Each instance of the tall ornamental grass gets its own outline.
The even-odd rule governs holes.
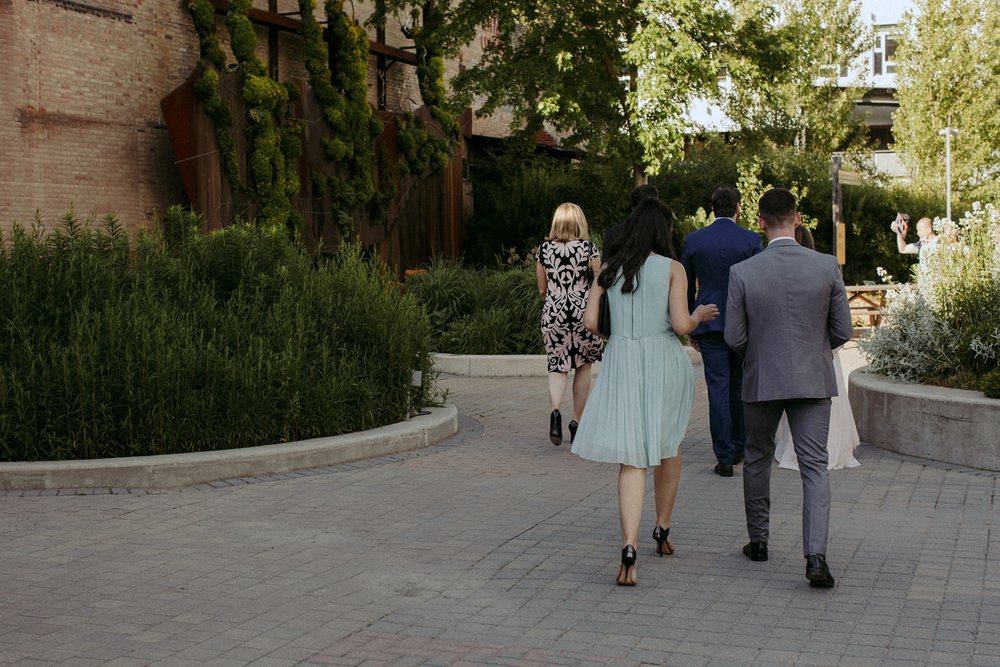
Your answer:
[[[499,270],[475,270],[444,261],[436,261],[425,271],[411,276],[407,282],[407,291],[423,304],[428,313],[432,329],[433,349],[438,352],[461,354],[544,354],[540,328],[542,301],[538,293],[534,268],[519,267]]]
[[[359,431],[406,419],[416,407],[431,402],[430,326],[421,305],[411,296],[404,294],[383,265],[365,258],[357,247],[346,246],[331,260],[317,264],[281,230],[238,225],[207,235],[199,234],[195,217],[173,208],[167,215],[165,234],[141,235],[133,250],[119,222],[110,217],[96,230],[82,224],[70,213],[53,233],[16,226],[0,245],[0,460],[57,460],[173,453],[236,448]],[[410,387],[413,369],[423,371],[424,386]]]
[[[935,226],[939,239],[936,249],[914,273],[915,280],[892,295],[881,324],[859,342],[859,346],[874,372],[901,380],[980,390],[991,398],[1000,398],[1000,208],[993,204],[977,205],[957,223],[937,220]]]

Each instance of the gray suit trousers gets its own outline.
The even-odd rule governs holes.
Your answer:
[[[748,532],[751,541],[767,542],[769,534],[770,478],[776,444],[775,436],[783,411],[787,415],[803,486],[803,555],[817,554],[826,555],[831,497],[829,480],[827,444],[831,404],[830,398],[748,402],[744,404],[746,443],[744,467],[744,495]]]

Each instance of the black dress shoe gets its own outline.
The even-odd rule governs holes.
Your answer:
[[[736,465],[741,464],[744,460],[745,456],[744,451],[739,451],[735,454],[733,464]]]
[[[557,409],[552,411],[550,418],[550,441],[557,446],[562,444],[561,417],[560,411]]]
[[[578,428],[578,424],[575,420],[571,420],[568,425],[568,429],[570,434],[571,445],[574,442],[576,433]]]
[[[767,543],[762,541],[756,542],[752,541],[743,547],[743,554],[752,561],[767,561],[768,559]]]
[[[807,556],[806,577],[809,581],[811,587],[829,588],[834,586],[835,582],[833,578],[823,555],[812,554]]]
[[[733,477],[733,465],[727,464],[718,463],[714,468],[714,472],[718,475],[724,477]]]

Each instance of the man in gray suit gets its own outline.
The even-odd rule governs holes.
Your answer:
[[[746,446],[744,466],[744,496],[750,542],[742,551],[753,561],[766,561],[769,530],[770,480],[776,433],[782,414],[786,413],[803,484],[803,547],[807,562],[806,577],[814,587],[832,587],[835,582],[825,561],[830,507],[827,442],[832,397],[838,394],[832,351],[852,338],[853,329],[844,284],[835,258],[800,246],[794,239],[794,230],[801,222],[795,197],[786,189],[774,188],[759,198],[759,224],[769,240],[765,251],[731,267],[724,338],[729,346],[745,356],[742,391],[745,410]]]

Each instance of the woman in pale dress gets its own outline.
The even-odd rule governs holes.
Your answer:
[[[828,452],[828,470],[856,467],[860,465],[853,455],[853,451],[859,444],[859,438],[849,400],[838,348],[833,352],[836,377],[838,388],[838,396],[832,398],[830,421],[827,446]],[[776,441],[775,458],[780,468],[799,470],[786,417],[783,414],[775,437]],[[803,246],[815,249],[813,238],[806,227],[799,225],[795,230],[795,239]]]
[[[859,444],[859,437],[849,400],[839,353],[841,347],[834,351],[834,364],[838,388],[838,396],[832,397],[829,431],[827,443],[828,455],[828,469],[852,468],[861,465],[854,456],[853,451]],[[776,441],[775,458],[780,468],[799,470],[786,417],[783,415],[775,437]]]
[[[607,291],[611,330],[598,379],[582,416],[572,452],[582,458],[619,464],[618,498],[622,544],[621,561],[616,578],[618,585],[635,586],[638,533],[645,491],[646,468],[653,467],[656,523],[653,535],[658,555],[673,553],[673,546],[668,538],[671,514],[680,478],[680,443],[686,431],[695,391],[691,361],[677,335],[690,333],[699,323],[717,318],[718,308],[713,303],[700,306],[692,313],[688,313],[686,273],[674,255],[670,241],[673,214],[659,199],[647,198],[636,207],[623,232],[624,239],[617,244],[596,277],[584,315],[584,325],[597,334],[600,295]]]

